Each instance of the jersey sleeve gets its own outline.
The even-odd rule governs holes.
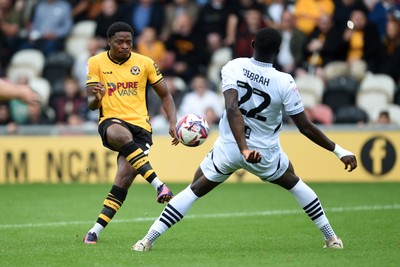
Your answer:
[[[283,105],[285,110],[288,115],[295,115],[305,110],[304,109],[300,94],[297,88],[297,86],[292,76],[290,74],[286,79],[286,80],[288,84],[287,88],[283,96]]]
[[[88,59],[86,69],[86,86],[89,86],[97,84],[100,80],[99,73],[99,66],[97,61],[92,57]]]
[[[222,92],[223,92],[229,89],[233,89],[237,90],[238,89],[237,82],[237,77],[240,77],[237,75],[235,75],[236,68],[235,68],[233,63],[232,62],[228,62],[222,69],[221,72]]]
[[[156,86],[161,83],[164,79],[162,74],[158,66],[154,61],[149,58],[148,59],[146,62],[146,66],[149,71],[148,80],[149,84],[152,86]]]

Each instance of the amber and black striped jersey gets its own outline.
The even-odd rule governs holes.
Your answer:
[[[147,130],[151,133],[151,124],[150,126],[147,104],[147,84],[155,86],[162,82],[164,79],[158,67],[153,60],[148,57],[132,52],[130,56],[126,61],[118,63],[109,57],[109,50],[89,58],[87,65],[87,77],[86,86],[94,85],[101,81],[104,85],[106,89],[99,112],[99,123],[108,118],[117,118]]]

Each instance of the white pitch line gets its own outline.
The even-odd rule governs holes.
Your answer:
[[[249,212],[227,213],[206,214],[190,215],[190,214],[185,216],[186,219],[193,219],[216,218],[245,217],[258,216],[264,216],[285,215],[301,213],[305,213],[301,208],[293,210],[277,210],[265,211]],[[94,221],[65,221],[63,222],[33,223],[21,224],[0,224],[0,229],[20,228],[43,227],[52,227],[74,225],[81,225],[90,224]],[[393,204],[391,205],[381,205],[365,206],[345,207],[341,207],[325,208],[324,210],[328,212],[340,212],[363,211],[393,210],[400,209],[400,204]],[[111,222],[116,223],[121,223],[142,222],[153,221],[159,217],[137,217],[139,218],[125,219],[115,219]]]

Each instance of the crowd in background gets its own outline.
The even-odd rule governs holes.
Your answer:
[[[19,84],[29,84],[32,77],[23,72],[10,77],[9,70],[14,55],[21,50],[36,49],[44,55],[46,61],[43,72],[39,75],[50,83],[50,94],[36,104],[25,104],[16,100],[0,102],[0,125],[14,125],[9,127],[14,130],[16,125],[79,125],[97,122],[97,113],[88,110],[85,97],[86,61],[91,56],[108,49],[106,32],[109,25],[116,21],[125,21],[133,27],[135,33],[133,50],[150,57],[158,64],[167,82],[176,103],[178,114],[194,113],[204,116],[211,126],[217,124],[224,108],[220,90],[220,69],[229,60],[236,57],[251,57],[253,52],[250,43],[258,30],[266,26],[278,28],[282,34],[281,51],[274,65],[277,69],[290,73],[296,78],[310,74],[322,79],[325,85],[328,81],[325,68],[330,63],[339,61],[348,64],[361,62],[357,70],[363,69],[364,73],[382,73],[392,77],[397,91],[392,103],[400,105],[400,95],[397,89],[400,79],[400,0],[299,0],[295,1],[275,0],[118,0],[0,0],[0,77]],[[94,21],[95,28],[85,44],[84,51],[72,56],[68,51],[66,45],[75,26],[84,21]],[[324,124],[335,123],[335,111],[323,113],[332,108],[322,101],[316,106],[307,106],[307,111],[314,122]],[[149,110],[154,130],[164,130],[166,120],[156,96],[149,91]],[[331,120],[326,119],[322,114],[330,114]],[[64,67],[64,73],[55,71]],[[367,117],[363,123],[371,122]],[[385,123],[391,123],[389,118]]]

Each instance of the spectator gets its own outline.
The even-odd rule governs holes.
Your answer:
[[[334,27],[332,17],[328,15],[323,15],[318,19],[318,23],[316,27],[306,39],[305,45],[304,58],[305,60],[303,66],[310,74],[315,74],[323,79],[323,67],[327,64],[333,61],[342,61],[346,60],[346,56],[344,44],[341,31]]]
[[[166,74],[176,75],[182,78],[187,82],[198,72],[205,72],[207,61],[206,52],[204,49],[204,40],[197,33],[193,31],[193,19],[186,13],[182,13],[174,19],[172,32],[165,44],[169,54],[170,62],[173,62],[172,69],[166,70]]]
[[[296,27],[306,35],[310,34],[316,26],[319,18],[323,15],[333,15],[335,7],[334,1],[330,0],[298,0],[295,4],[294,9],[294,13],[296,20]]]
[[[191,113],[205,117],[206,117],[206,110],[209,108],[213,109],[218,119],[221,116],[223,111],[223,105],[221,97],[213,91],[208,87],[208,81],[205,76],[201,75],[196,75],[191,82],[191,87],[192,91],[187,93],[184,97],[178,113],[182,116],[186,114]]]
[[[153,59],[162,72],[164,70],[167,64],[167,51],[164,43],[157,39],[157,32],[155,28],[147,27],[143,29],[141,34],[138,38],[136,46],[136,51],[140,54],[147,56]]]
[[[80,114],[86,107],[85,103],[86,103],[85,99],[82,96],[80,88],[77,80],[71,77],[67,77],[64,82],[64,90],[63,94],[55,97],[50,105],[53,109],[55,113],[55,123],[60,124],[67,124],[69,116],[72,114]]]
[[[12,119],[10,115],[9,106],[7,101],[0,101],[0,125],[7,125],[7,124],[12,122]]]
[[[230,7],[230,13],[228,17],[227,26],[227,30],[226,28],[227,35],[224,41],[224,44],[228,46],[233,46],[236,40],[238,27],[242,24],[245,19],[244,17],[247,10],[250,9],[257,9],[261,11],[262,9],[262,5],[258,4],[259,3],[255,0],[237,0],[234,5]]]
[[[9,103],[6,101],[0,101],[0,125],[6,127],[6,133],[9,134],[13,134],[17,132],[17,127],[16,123],[12,120],[9,108]]]
[[[83,120],[81,115],[78,113],[72,113],[68,115],[66,124],[69,126],[80,126],[84,124],[84,120]]]
[[[227,21],[229,16],[230,10],[228,3],[230,1],[222,0],[211,0],[200,9],[197,20],[195,28],[196,33],[201,35],[201,38],[208,40],[208,35],[213,34],[217,34],[221,40],[226,38]]]
[[[391,124],[391,121],[389,112],[385,110],[384,110],[379,113],[378,118],[376,123],[380,125],[384,125]]]
[[[156,36],[158,37],[161,32],[161,29],[163,25],[164,17],[164,11],[163,7],[158,4],[157,1],[151,0],[139,0],[134,2],[126,7],[126,14],[122,16],[125,17],[128,24],[132,25],[136,36],[139,36],[146,28],[150,27],[156,29]]]
[[[26,46],[39,49],[47,56],[54,52],[63,51],[65,40],[73,26],[73,21],[70,4],[66,1],[62,0],[43,0],[39,2],[34,10],[32,25],[29,35],[29,42]]]
[[[368,9],[364,2],[366,0],[335,0],[335,8],[333,16],[334,20],[334,24],[338,29],[339,30],[344,31],[347,27],[347,23],[350,17],[350,13],[351,13],[353,9],[362,9],[368,12]]]
[[[12,56],[20,47],[21,41],[19,34],[21,30],[24,27],[23,22],[22,12],[23,4],[23,0],[16,1],[14,5],[12,0],[0,0],[0,50],[1,48],[0,56],[0,63],[5,69],[9,63]]]
[[[100,42],[95,38],[91,38],[88,42],[87,50],[76,58],[73,64],[72,69],[71,71],[74,78],[78,80],[81,91],[87,91],[85,90],[86,84],[86,77],[87,61],[89,57],[93,56],[102,51],[100,48]]]
[[[386,34],[384,40],[384,59],[381,65],[381,71],[384,73],[390,75],[398,84],[400,81],[400,70],[399,66],[400,58],[400,21],[392,18],[387,21],[386,30]]]
[[[72,14],[74,22],[74,23],[85,20],[95,20],[97,16],[101,13],[101,7],[103,0],[67,0],[70,2],[72,10]]]
[[[360,60],[364,60],[367,64],[368,70],[374,73],[378,71],[381,63],[382,57],[383,46],[376,27],[374,24],[368,22],[367,17],[367,11],[362,8],[354,8],[350,15],[349,27],[343,32],[344,48],[347,54],[346,58],[349,63]]]
[[[107,49],[108,47],[107,30],[110,25],[115,22],[121,20],[121,18],[120,14],[116,0],[103,0],[101,4],[101,10],[100,12],[95,19],[96,25],[95,33],[95,37],[98,39],[100,46],[101,49]]]
[[[22,124],[27,125],[48,125],[52,124],[52,122],[47,115],[43,108],[41,101],[33,101],[28,104],[28,116],[27,120]]]
[[[267,4],[265,4],[264,11],[265,9],[265,14],[267,21],[270,26],[278,29],[281,28],[282,18],[283,20],[283,14],[285,11],[290,13],[294,13],[289,10],[288,5],[285,0],[272,0]]]
[[[294,75],[296,67],[299,67],[303,59],[303,50],[305,39],[305,35],[300,31],[296,28],[293,14],[289,11],[285,10],[282,14],[282,17],[280,25],[280,29],[282,37],[282,41],[279,53],[276,60],[276,67],[277,69],[288,73]]]
[[[380,0],[382,1],[377,1],[368,15],[368,20],[376,25],[377,28],[380,36],[381,36],[381,39],[384,39],[386,32],[386,25],[388,21],[388,18],[395,18],[395,14],[399,14],[400,12],[400,3],[397,3],[396,0]]]
[[[197,19],[199,8],[193,1],[189,0],[172,0],[171,3],[167,4],[164,9],[165,13],[164,21],[162,30],[160,38],[162,41],[166,41],[170,36],[174,30],[173,29],[176,18],[182,14],[186,14],[192,21],[193,24]]]
[[[250,44],[252,40],[254,40],[256,33],[261,29],[267,26],[262,17],[261,11],[257,8],[250,8],[245,11],[244,20],[238,26],[238,27],[235,39],[236,39],[235,43],[233,47],[233,57],[251,57],[253,53],[253,49]]]

